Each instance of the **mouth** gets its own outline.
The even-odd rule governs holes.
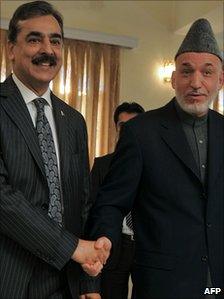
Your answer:
[[[40,65],[45,67],[49,67],[53,65],[49,63],[39,63],[35,65]]]
[[[57,64],[57,60],[55,56],[51,55],[43,54],[43,55],[36,57],[33,59],[32,58],[32,62],[34,65],[48,67],[56,66]]]
[[[191,103],[192,104],[196,102],[200,102],[204,100],[204,98],[208,95],[201,93],[189,92],[191,93],[187,93],[186,98],[187,102]]]
[[[32,63],[37,66],[50,67],[56,66],[56,63],[44,62],[33,63],[35,62]]]
[[[189,98],[196,98],[208,96],[207,95],[203,93],[193,92],[189,92],[191,93],[187,93],[186,96],[187,98],[191,97]]]

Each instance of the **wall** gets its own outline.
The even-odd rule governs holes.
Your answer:
[[[173,34],[178,27],[186,25],[186,22],[192,20],[189,16],[193,10],[193,18],[202,13],[201,7],[203,6],[203,14],[213,7],[211,1],[191,1],[187,4],[188,1],[170,1],[172,5],[168,6],[166,1],[166,7],[171,9],[167,12],[168,16],[166,20],[163,9],[157,18],[154,10],[150,12],[150,1],[49,1],[61,11],[64,17],[65,26],[75,28],[135,37],[139,38],[139,44],[137,48],[133,49],[121,49],[121,78],[120,101],[137,101],[144,106],[145,109],[154,109],[166,103],[174,94],[170,84],[162,82],[158,75],[158,69],[165,59],[172,59],[179,45],[184,36]],[[1,0],[1,17],[9,19],[16,7],[26,1],[11,1]],[[154,6],[163,8],[165,1],[151,1]],[[183,3],[182,9],[183,19],[181,19],[180,9]],[[174,14],[170,25],[170,14]]]

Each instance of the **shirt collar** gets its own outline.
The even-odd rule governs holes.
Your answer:
[[[188,125],[196,127],[199,127],[206,123],[207,123],[208,115],[209,114],[204,115],[200,117],[194,116],[184,111],[180,106],[177,101],[176,99],[175,102],[175,107],[178,115],[182,123],[188,124]]]
[[[26,104],[32,103],[31,102],[35,99],[40,97],[40,96],[35,94],[35,93],[23,84],[13,72],[12,77],[21,94]],[[49,87],[46,92],[42,95],[41,98],[43,98],[47,101],[48,105],[52,108],[52,104],[51,97],[50,98],[51,91]]]

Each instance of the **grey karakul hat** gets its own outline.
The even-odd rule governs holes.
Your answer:
[[[207,19],[198,19],[193,23],[183,41],[177,53],[176,52],[175,60],[181,54],[187,52],[201,52],[210,53],[216,55],[223,62],[223,58],[220,51],[216,40],[213,31],[209,22]]]

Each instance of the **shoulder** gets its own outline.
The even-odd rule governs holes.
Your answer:
[[[6,97],[10,95],[12,93],[14,93],[14,90],[17,89],[17,88],[14,82],[13,81],[11,74],[9,77],[7,77],[5,81],[0,83],[0,93],[1,97]]]
[[[153,124],[155,124],[159,122],[166,117],[171,114],[175,113],[174,103],[174,99],[173,99],[164,106],[151,110],[147,111],[144,113],[140,114],[136,117],[127,122],[128,125],[135,127],[141,127],[146,124],[148,125]]]
[[[96,157],[94,160],[94,165],[97,166],[101,165],[105,165],[105,166],[110,164],[113,156],[115,154],[111,153],[100,157]]]
[[[224,115],[223,115],[218,112],[213,110],[209,110],[209,118],[211,118],[215,120],[221,122],[219,123],[223,123],[224,121]]]
[[[51,94],[52,104],[54,108],[55,109],[60,110],[62,115],[65,116],[70,119],[72,118],[73,120],[85,126],[85,121],[83,115],[78,111],[77,110],[66,103],[58,97],[52,93]]]
[[[151,131],[156,132],[157,130],[165,120],[174,119],[176,116],[176,112],[174,106],[173,100],[172,99],[169,103],[162,107],[156,109],[150,110],[142,114],[141,114],[125,123],[123,127],[129,129],[133,132],[136,132],[136,135],[144,135],[146,132]]]

